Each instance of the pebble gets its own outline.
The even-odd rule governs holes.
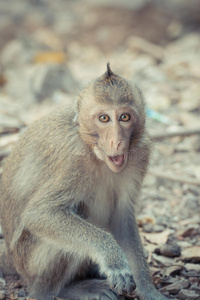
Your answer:
[[[127,43],[127,47],[134,52],[143,53],[145,53],[152,57],[158,62],[162,61],[164,54],[164,49],[161,47],[155,44],[151,43],[144,39],[140,37],[135,36],[131,36],[130,38],[129,36]]]
[[[199,295],[194,291],[190,290],[192,291],[184,289],[180,291],[178,295],[180,299],[187,300],[194,300],[199,299]]]
[[[188,281],[188,280],[182,278],[178,281],[174,283],[160,289],[161,292],[168,292],[172,294],[176,294],[179,293],[180,290],[188,288],[190,284]]]
[[[27,294],[26,293],[24,290],[20,290],[17,294],[18,297],[26,297]]]
[[[0,291],[0,299],[2,300],[6,299],[6,295],[5,291]]]
[[[176,245],[170,245],[167,244],[163,245],[155,249],[155,253],[158,254],[168,257],[179,257],[181,253],[181,249],[180,246]]]

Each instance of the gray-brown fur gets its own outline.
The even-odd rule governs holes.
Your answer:
[[[138,88],[129,84],[119,76],[115,75],[108,66],[107,75],[103,74],[104,79],[101,84],[98,79],[86,87],[80,94],[78,98],[78,112],[66,107],[62,107],[38,121],[24,134],[8,158],[4,168],[1,185],[0,209],[2,226],[10,259],[18,273],[27,279],[30,289],[30,295],[40,300],[49,300],[56,296],[76,300],[87,300],[91,299],[100,300],[115,300],[122,294],[131,296],[136,284],[138,293],[143,300],[166,300],[152,285],[137,229],[134,213],[136,203],[138,199],[143,179],[147,169],[151,145],[145,126],[144,101]],[[126,104],[132,105],[137,117],[129,148],[129,158],[127,166],[119,173],[113,173],[107,166],[105,162],[98,159],[92,149],[99,142],[99,136],[94,127],[87,119],[87,100],[98,106],[100,99],[104,99],[107,93],[106,105],[113,102],[113,92],[121,96],[117,104],[123,106],[123,94]],[[115,81],[105,84],[105,76],[110,77],[115,76]],[[123,84],[126,88],[122,89]]]

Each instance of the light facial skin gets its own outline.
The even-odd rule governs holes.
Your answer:
[[[116,173],[120,172],[126,167],[128,160],[128,154],[130,139],[132,133],[134,129],[135,117],[134,111],[129,108],[131,107],[109,107],[103,106],[93,114],[93,117],[95,125],[95,130],[98,134],[99,138],[98,140],[98,144],[94,147],[94,151],[98,158],[104,161],[110,170]]]

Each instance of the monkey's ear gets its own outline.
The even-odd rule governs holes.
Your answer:
[[[78,124],[78,112],[76,112],[75,116],[74,114],[73,122],[77,124]]]
[[[79,118],[80,105],[79,101],[76,99],[76,102],[74,107],[75,113],[74,114],[73,121],[76,125],[77,124],[79,123],[78,116]]]

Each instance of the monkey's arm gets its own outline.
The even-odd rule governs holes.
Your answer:
[[[53,246],[54,245],[67,253],[76,254],[84,258],[88,257],[98,264],[102,273],[106,274],[109,283],[112,290],[120,294],[126,293],[131,296],[135,287],[135,285],[131,271],[126,258],[123,252],[111,234],[95,226],[79,217],[75,212],[67,208],[63,209],[60,207],[52,207],[51,201],[49,201],[49,208],[45,203],[43,207],[42,201],[35,203],[30,201],[23,214],[22,222],[24,226],[31,234],[36,236],[42,240],[43,239]]]
[[[166,300],[168,299],[155,289],[152,282],[149,269],[144,255],[143,248],[139,234],[137,225],[136,220],[134,214],[134,210],[131,203],[127,204],[127,206],[124,206],[124,202],[122,205],[119,204],[114,214],[112,222],[112,231],[118,243],[124,251],[128,260],[130,266],[133,272],[134,278],[135,279],[138,293],[142,299],[147,300]]]

